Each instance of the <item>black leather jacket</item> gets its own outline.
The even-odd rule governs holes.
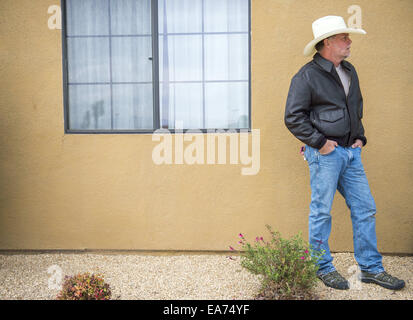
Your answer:
[[[348,96],[346,97],[343,86],[332,62],[324,58],[317,52],[311,61],[302,67],[292,79],[286,104],[285,115],[285,124],[295,137],[310,146],[319,149],[325,144],[326,139],[334,140],[343,147],[350,147],[356,139],[362,140],[364,146],[367,141],[364,135],[364,129],[361,121],[363,114],[363,101],[359,85],[358,77],[354,66],[345,60],[341,62],[342,67],[349,71],[351,79]]]

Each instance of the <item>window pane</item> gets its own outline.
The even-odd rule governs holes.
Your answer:
[[[110,85],[69,85],[70,117],[70,129],[86,130],[111,129],[111,114],[110,91]]]
[[[108,0],[67,0],[67,34],[70,36],[77,35],[75,36],[84,35],[109,35],[109,21]]]
[[[205,35],[205,80],[248,80],[249,73],[248,72],[248,34],[220,34],[218,35]]]
[[[151,0],[117,0],[115,1],[111,1],[111,35],[151,35]]]
[[[73,83],[110,82],[110,67],[109,44],[109,38],[67,38],[68,62],[68,75],[69,83]]]
[[[159,33],[187,33],[202,32],[202,0],[158,0],[158,9]],[[166,5],[166,11],[164,10]]]
[[[151,37],[116,37],[112,39],[112,82],[152,82],[152,61],[148,58],[152,57],[152,41]]]
[[[114,120],[114,129],[149,129],[153,128],[153,119],[152,84],[122,84],[122,85],[113,85],[113,98]]]
[[[176,35],[172,36],[159,36],[159,67],[160,81],[202,81],[202,35]],[[167,47],[166,51],[163,50]]]
[[[248,128],[248,82],[222,82],[220,83],[207,83],[205,89],[206,94],[205,98],[206,120],[206,128]]]
[[[166,86],[161,83],[160,90],[160,96],[164,98],[160,100],[161,106],[161,118],[169,124],[169,128],[175,128],[175,123],[178,122],[182,123],[182,129],[196,129],[203,128],[203,104],[202,99],[203,95],[202,91],[203,89],[201,83],[173,83]],[[163,90],[168,90],[167,94],[164,95],[165,91]]]
[[[205,32],[248,32],[248,0],[205,0]]]

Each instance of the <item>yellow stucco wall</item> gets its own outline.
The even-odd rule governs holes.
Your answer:
[[[353,36],[351,62],[357,67],[365,103],[364,122],[368,144],[363,151],[364,164],[378,209],[377,220],[378,245],[381,252],[413,253],[413,192],[411,185],[413,174],[413,144],[409,141],[413,135],[413,65],[411,61],[413,45],[413,0],[361,0],[357,1],[329,0],[252,0],[252,123],[254,129],[260,129],[260,170],[257,175],[247,176],[241,174],[242,165],[156,165],[152,160],[152,150],[157,143],[147,134],[95,135],[64,135],[62,85],[61,30],[48,30],[48,7],[60,2],[48,0],[0,0],[0,249],[85,249],[194,250],[225,250],[236,242],[239,231],[251,237],[266,235],[265,224],[270,224],[287,237],[301,231],[307,239],[310,194],[308,166],[297,153],[301,144],[285,128],[283,118],[286,97],[291,77],[308,59],[302,55],[303,46],[312,39],[311,24],[313,20],[328,14],[342,15],[346,21],[350,16],[346,9],[354,3],[362,8],[362,27],[368,32],[367,36]],[[333,228],[330,243],[332,251],[352,251],[352,231],[349,213],[341,196],[337,193],[333,209]]]

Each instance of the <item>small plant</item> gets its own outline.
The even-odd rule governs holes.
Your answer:
[[[78,274],[70,277],[66,276],[61,290],[57,297],[58,300],[110,300],[111,296],[111,292],[109,284],[105,283],[102,275],[96,274],[82,273],[84,274]]]
[[[316,297],[311,290],[316,283],[317,279],[316,273],[318,268],[317,262],[321,257],[323,252],[315,251],[306,243],[302,239],[300,234],[295,236],[290,239],[282,239],[280,233],[273,231],[269,225],[266,226],[271,236],[270,241],[265,241],[263,237],[256,237],[252,244],[247,241],[243,234],[239,234],[240,239],[238,242],[241,246],[240,257],[242,266],[254,274],[262,275],[262,288],[256,299],[315,299]],[[233,247],[229,247],[232,251],[236,251]]]

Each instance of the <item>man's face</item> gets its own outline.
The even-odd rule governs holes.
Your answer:
[[[352,41],[351,40],[348,33],[342,33],[334,36],[328,39],[329,42],[332,55],[336,56],[337,58],[344,59],[350,56],[350,49]]]

